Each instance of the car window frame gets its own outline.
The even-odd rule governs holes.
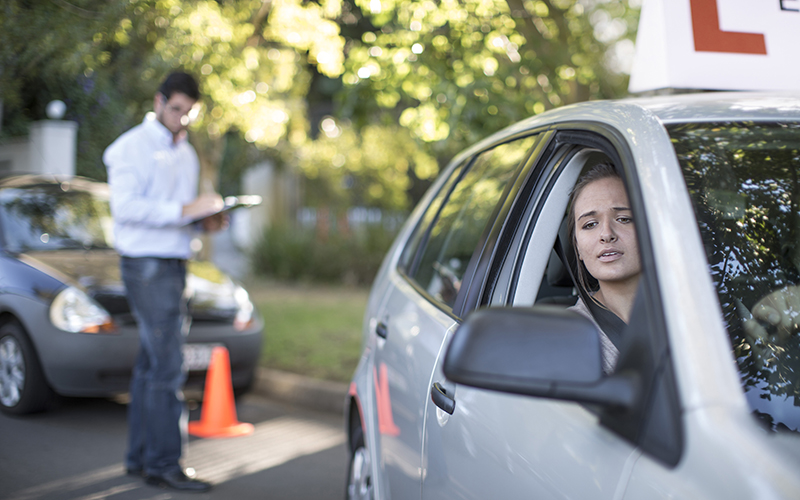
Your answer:
[[[668,466],[676,466],[683,452],[684,440],[681,408],[673,362],[670,357],[669,340],[648,223],[634,159],[623,133],[607,125],[593,122],[566,122],[553,127],[554,134],[550,143],[533,165],[527,182],[535,185],[522,188],[531,196],[515,200],[522,206],[512,208],[512,213],[523,214],[515,221],[518,227],[512,227],[504,221],[496,220],[493,231],[506,232],[513,231],[517,236],[500,236],[497,240],[508,247],[497,247],[485,265],[493,267],[485,277],[503,277],[511,283],[518,281],[525,253],[531,242],[531,235],[553,185],[578,152],[588,149],[596,150],[605,154],[621,168],[635,218],[643,272],[636,305],[636,311],[646,310],[648,314],[645,318],[632,316],[630,327],[642,328],[620,355],[618,370],[633,370],[638,372],[647,393],[643,404],[626,415],[595,408],[602,424],[626,439],[640,446],[642,450]],[[492,296],[505,285],[501,282],[476,284],[471,286],[479,286],[485,291],[471,307],[513,306],[514,293],[507,293],[504,303],[492,303]],[[503,273],[503,266],[511,266],[512,273]]]
[[[396,268],[398,273],[412,288],[429,302],[457,321],[461,319],[465,313],[463,308],[464,298],[472,287],[471,283],[475,276],[476,258],[486,250],[488,237],[497,220],[506,216],[504,210],[512,206],[506,201],[516,199],[517,192],[523,185],[520,178],[532,163],[532,157],[543,142],[542,135],[549,127],[541,127],[506,136],[481,146],[464,157],[456,157],[449,178],[442,183],[440,189],[448,190],[437,207],[433,207],[439,198],[439,192],[434,196],[420,216],[413,231],[407,241],[416,241],[416,248],[412,249],[412,255],[407,255],[408,247],[403,249]],[[434,297],[414,279],[421,258],[427,247],[431,232],[436,225],[443,209],[447,204],[456,188],[475,164],[476,160],[483,154],[499,146],[528,138],[536,135],[534,143],[528,149],[514,171],[483,230],[467,266],[462,281],[462,285],[451,308]],[[432,208],[437,212],[426,223],[427,215]]]
[[[458,312],[458,317],[463,318],[482,303],[482,298],[493,291],[490,287],[496,283],[499,270],[490,264],[501,258],[497,254],[510,248],[510,243],[514,238],[520,225],[520,219],[523,215],[524,201],[532,199],[532,190],[539,184],[531,179],[542,172],[534,167],[539,164],[540,158],[552,147],[554,132],[548,127],[536,129],[541,138],[533,146],[526,160],[521,166],[519,174],[514,181],[512,191],[514,196],[508,196],[498,205],[497,216],[488,224],[465,273],[471,279],[463,285],[454,305],[454,310]],[[492,276],[486,276],[488,272]]]

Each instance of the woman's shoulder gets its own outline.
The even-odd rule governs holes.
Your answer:
[[[583,300],[579,297],[575,305],[568,308],[568,309],[584,316],[591,320],[598,330],[603,354],[603,369],[606,374],[612,373],[618,357],[619,351],[600,326]]]
[[[581,297],[578,297],[576,304],[566,309],[568,310],[576,312],[594,321],[594,318],[586,305]]]

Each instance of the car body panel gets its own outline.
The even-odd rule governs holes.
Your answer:
[[[128,391],[131,371],[139,348],[138,330],[129,313],[117,318],[117,330],[112,333],[100,334],[65,332],[53,326],[49,319],[49,302],[21,294],[5,292],[0,294],[0,316],[12,317],[21,323],[29,335],[40,358],[42,368],[49,385],[56,393],[66,396],[107,396]],[[253,367],[257,366],[262,342],[263,321],[258,317],[249,328],[241,331],[224,322],[194,321],[187,339],[187,343],[205,343],[225,346],[229,352],[232,382],[235,387],[245,387],[251,380]]]
[[[430,395],[426,392],[430,386],[431,372],[443,341],[445,332],[456,323],[452,317],[426,301],[418,299],[420,293],[401,277],[395,274],[382,309],[378,316],[385,324],[388,334],[386,338],[377,340],[374,356],[375,393],[378,412],[380,449],[380,462],[386,482],[385,486],[391,498],[407,498],[419,495],[421,480],[421,461],[424,415],[421,411]]]
[[[457,411],[450,416],[432,404],[428,405],[426,422],[423,500],[433,500],[459,498],[476,500],[496,497],[498,484],[504,485],[502,495],[506,498],[582,498],[611,499],[616,497],[618,486],[627,478],[626,471],[638,453],[634,446],[597,424],[599,418],[583,405],[504,394],[453,384],[451,389],[456,397]],[[438,365],[435,378],[445,379]],[[548,450],[547,454],[530,453],[533,450]]]
[[[411,293],[409,286],[404,277],[398,273],[397,266],[402,254],[404,241],[409,238],[416,228],[419,219],[458,162],[454,160],[446,169],[447,174],[438,178],[400,229],[397,237],[383,260],[370,291],[363,323],[362,355],[352,380],[351,389],[348,398],[353,404],[345,404],[345,422],[351,422],[356,417],[355,410],[360,412],[358,424],[362,426],[367,446],[373,458],[372,463],[373,468],[383,467],[379,460],[384,454],[382,450],[382,436],[378,425],[363,426],[364,422],[378,422],[378,417],[378,373],[375,355],[379,348],[385,347],[385,340],[378,337],[375,333],[378,323],[385,319],[382,313],[386,308],[386,303],[393,294],[397,294],[396,288],[399,284]],[[376,498],[390,498],[389,485],[381,474],[373,474],[372,479]],[[421,448],[411,460],[421,465]],[[418,477],[416,488],[410,487],[418,496],[421,483]],[[412,471],[412,475],[419,477],[419,471]],[[429,360],[430,365],[429,374],[433,366],[433,360]],[[391,401],[391,387],[388,392]]]
[[[791,436],[782,436],[796,442],[792,444],[793,449],[781,446],[774,438],[755,426],[752,417],[744,412],[732,412],[727,408],[705,408],[707,409],[686,412],[684,416],[687,448],[684,458],[678,466],[673,469],[666,468],[646,455],[641,456],[633,469],[630,481],[626,486],[624,499],[629,500],[644,498],[686,500],[702,498],[727,499],[785,499],[796,498],[800,487],[796,466],[798,462],[798,438]]]

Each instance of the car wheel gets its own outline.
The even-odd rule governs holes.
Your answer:
[[[373,487],[371,473],[371,465],[369,452],[365,445],[362,427],[359,426],[354,429],[352,453],[349,466],[347,490],[346,495],[346,500],[373,500]]]
[[[46,406],[52,394],[46,383],[37,357],[30,342],[21,325],[15,322],[10,322],[0,326],[0,410],[6,413],[17,414],[31,413],[43,410]]]

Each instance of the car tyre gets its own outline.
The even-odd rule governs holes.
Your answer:
[[[37,412],[45,409],[52,397],[52,392],[46,382],[37,356],[30,341],[21,325],[14,321],[10,321],[0,326],[0,408],[4,413],[15,414],[24,414]]]
[[[373,500],[373,488],[371,462],[369,452],[365,445],[363,430],[360,425],[353,429],[352,443],[353,443],[348,473],[348,479],[346,495],[347,500]]]

